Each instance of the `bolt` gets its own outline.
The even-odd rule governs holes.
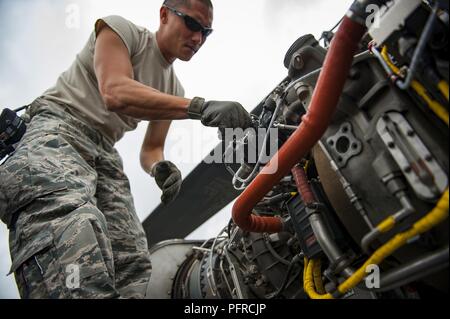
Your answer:
[[[408,130],[407,133],[407,134],[409,137],[413,137],[415,134],[416,133],[412,130]]]
[[[425,156],[425,160],[428,162],[432,162],[433,161],[433,157],[429,154]]]
[[[406,166],[408,167],[405,167],[404,171],[407,173],[409,173],[413,170],[412,169],[410,166]]]
[[[298,70],[301,70],[304,66],[304,62],[301,55],[299,54],[295,56],[294,55],[293,63],[293,67]]]
[[[251,265],[249,268],[249,272],[252,274],[256,274],[258,273],[258,269],[256,265]]]
[[[395,143],[393,142],[389,142],[388,145],[389,148],[395,148]]]
[[[296,93],[300,101],[306,101],[310,94],[308,85],[307,85],[303,83],[298,83],[298,84],[294,86]]]

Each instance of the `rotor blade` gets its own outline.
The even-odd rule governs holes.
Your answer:
[[[232,176],[225,168],[224,164],[220,163],[206,164],[203,160],[188,176],[183,182],[180,193],[175,201],[168,205],[159,205],[144,222],[143,226],[146,232],[149,247],[164,240],[171,239],[180,239],[184,238],[225,207],[239,195],[239,192],[234,189],[232,185]],[[222,150],[222,144],[219,144],[216,149]]]

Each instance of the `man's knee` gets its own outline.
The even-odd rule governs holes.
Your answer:
[[[105,222],[97,208],[91,205],[84,205],[64,218],[54,220],[48,229],[37,232],[35,236],[23,241],[20,247],[12,247],[14,252],[12,270],[16,276],[16,281],[23,298],[113,298],[118,296],[115,286],[113,256],[110,242],[107,233]]]

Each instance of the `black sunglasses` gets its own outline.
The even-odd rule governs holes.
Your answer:
[[[214,31],[212,30],[214,29],[205,27],[195,19],[190,16],[179,11],[173,8],[168,6],[163,6],[165,7],[175,14],[183,19],[187,28],[192,31],[195,32],[201,32],[202,36],[206,38]]]

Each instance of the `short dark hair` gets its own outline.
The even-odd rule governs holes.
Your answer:
[[[165,0],[163,4],[164,5],[174,8],[178,8],[182,6],[184,6],[190,8],[191,4],[189,3],[194,0],[166,0]],[[211,1],[212,0],[195,0],[200,2],[209,8],[213,9],[213,5]]]

